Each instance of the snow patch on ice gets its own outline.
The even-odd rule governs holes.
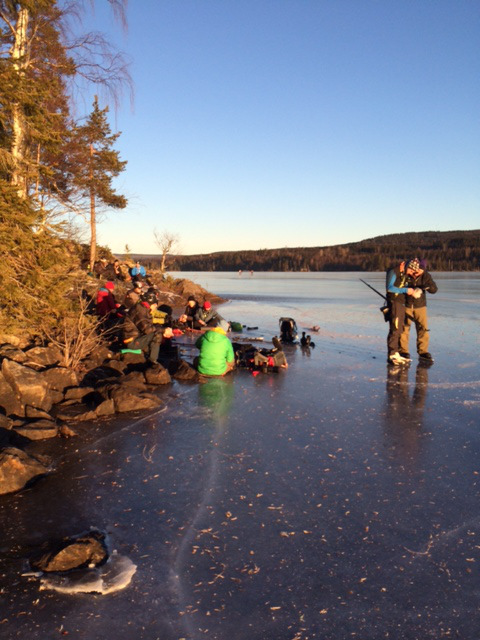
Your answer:
[[[135,564],[126,556],[119,555],[114,552],[108,562],[104,565],[98,568],[72,572],[66,575],[42,575],[41,579],[40,590],[44,590],[48,589],[63,593],[73,594],[78,593],[97,593],[102,595],[106,595],[123,589],[128,586],[137,568]]]

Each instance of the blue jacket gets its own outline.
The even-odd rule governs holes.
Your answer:
[[[134,277],[138,275],[141,275],[142,277],[146,277],[146,271],[144,267],[142,266],[138,267],[140,268],[134,267],[132,268],[130,272],[131,276]]]

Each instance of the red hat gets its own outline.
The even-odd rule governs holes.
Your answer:
[[[115,287],[114,283],[111,281],[107,281],[105,284],[105,288],[109,289],[107,290],[113,291]]]
[[[204,302],[203,307],[205,309],[209,309],[211,308],[211,304],[208,300]]]

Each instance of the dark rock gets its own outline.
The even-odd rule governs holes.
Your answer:
[[[77,387],[79,383],[77,373],[71,369],[60,367],[53,367],[55,368],[48,369],[41,372],[41,377],[47,382],[51,389],[63,392],[67,387]]]
[[[111,398],[112,394],[112,391],[120,387],[122,382],[119,380],[111,380],[99,386],[95,391],[84,398],[84,403],[91,408],[95,408],[99,404],[105,400]]]
[[[5,378],[0,371],[0,408],[2,406],[6,415],[25,416],[25,407],[18,396]]]
[[[30,563],[32,570],[46,572],[62,572],[91,567],[96,567],[100,566],[106,562],[108,558],[108,552],[105,540],[105,535],[97,531],[92,532],[50,543],[45,550],[31,558]]]
[[[82,365],[88,370],[95,368],[99,366],[107,359],[114,357],[113,352],[107,347],[103,346],[98,348],[95,352],[91,353],[90,356],[82,361]]]
[[[5,358],[19,363],[23,363],[28,359],[24,352],[20,349],[16,347],[11,344],[2,344],[0,347],[0,360],[3,360]]]
[[[179,362],[174,362],[169,366],[169,370],[172,377],[177,380],[192,381],[198,381],[198,373],[195,368],[184,360],[180,360]]]
[[[89,420],[95,418],[95,414],[93,410],[89,410],[82,404],[66,405],[58,405],[55,408],[55,413],[57,420],[66,422],[77,421]],[[88,417],[84,416],[89,413]]]
[[[140,371],[132,371],[122,377],[121,384],[123,385],[127,385],[131,387],[140,388],[146,389],[146,381],[144,373]]]
[[[162,404],[162,402],[159,398],[152,394],[135,392],[129,387],[121,386],[112,391],[112,398],[117,412],[124,412],[148,409],[156,408]]]
[[[41,409],[27,405],[25,408],[25,417],[32,419],[38,419],[53,420],[52,416],[47,412]]]
[[[27,365],[35,368],[43,368],[58,364],[62,361],[63,357],[61,350],[57,347],[52,345],[53,346],[41,347],[34,347],[25,351]]]
[[[8,430],[12,428],[12,419],[4,415],[5,414],[0,413],[0,428]]]
[[[98,404],[94,410],[95,416],[97,417],[113,415],[115,412],[115,405],[113,399],[109,398]]]
[[[122,362],[127,365],[130,364],[141,364],[145,363],[145,357],[143,353],[139,354],[131,353],[125,353],[123,354],[122,355]]]
[[[59,436],[60,436],[64,438],[74,437],[78,435],[76,431],[70,427],[66,425],[60,425],[58,429]]]
[[[38,420],[34,422],[27,423],[20,427],[15,427],[15,431],[21,435],[31,440],[36,440],[52,438],[58,436],[58,428],[54,421],[42,420]]]
[[[99,383],[109,378],[115,377],[119,377],[121,373],[115,369],[110,367],[101,366],[97,366],[97,367],[87,372],[83,379],[81,383],[83,387],[84,386],[96,387]]]
[[[18,434],[15,430],[7,429],[0,427],[0,449],[7,447],[24,448],[30,441],[26,438]]]
[[[73,387],[65,390],[64,395],[64,400],[67,401],[75,400],[78,401],[82,401],[85,396],[94,391],[93,387],[83,386],[85,387]]]
[[[159,385],[171,383],[171,377],[167,369],[160,364],[155,364],[145,370],[144,376],[147,384],[154,385]]]
[[[49,411],[53,403],[49,392],[50,390],[48,383],[41,377],[41,375],[28,367],[6,359],[2,363],[2,371],[3,375],[23,404],[28,404],[35,407]]]
[[[122,374],[126,368],[126,364],[120,360],[115,359],[115,360],[111,359],[113,360],[107,360],[103,361],[102,366],[108,366],[113,369],[117,370],[118,372]]]
[[[66,422],[85,422],[95,420],[99,417],[95,409],[88,409],[84,406],[79,404],[61,408],[57,415],[57,419]],[[107,400],[101,409],[102,415],[111,415],[115,412],[114,409],[113,401]]]
[[[40,476],[45,475],[49,469],[36,459],[30,456],[21,450],[14,447],[8,447],[0,451],[0,494],[5,494],[17,491],[23,488],[29,483]]]

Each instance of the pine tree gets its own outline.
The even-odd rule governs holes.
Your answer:
[[[75,164],[72,170],[73,182],[81,197],[87,200],[89,206],[91,238],[90,243],[90,265],[92,269],[96,258],[96,230],[98,209],[107,208],[121,209],[126,207],[127,199],[114,190],[113,181],[125,168],[127,162],[120,160],[119,152],[113,149],[114,145],[121,133],[112,134],[107,118],[108,108],[100,109],[97,96],[95,96],[92,112],[85,123],[77,127],[73,136],[73,144],[74,150],[72,154]]]
[[[60,227],[52,223],[52,214],[59,210],[62,216],[73,203],[80,177],[74,182],[76,173],[85,174],[85,165],[91,173],[89,195],[111,206],[126,206],[124,196],[116,196],[106,177],[102,178],[102,164],[106,166],[105,177],[124,166],[110,149],[99,142],[98,155],[87,156],[83,167],[70,161],[69,148],[77,132],[70,112],[71,96],[69,84],[71,78],[82,78],[101,85],[112,86],[119,80],[129,80],[121,56],[115,56],[100,36],[88,34],[69,42],[65,41],[71,3],[60,3],[55,0],[0,0],[0,258],[2,265],[0,304],[0,321],[2,329],[14,326],[33,329],[45,321],[55,324],[58,317],[66,312],[69,304],[65,294],[71,284],[69,278],[72,262],[59,235]],[[127,0],[108,0],[113,8],[121,13]],[[109,139],[109,130],[105,129],[105,137]],[[117,137],[110,135],[111,145]],[[91,149],[96,151],[94,138]]]

